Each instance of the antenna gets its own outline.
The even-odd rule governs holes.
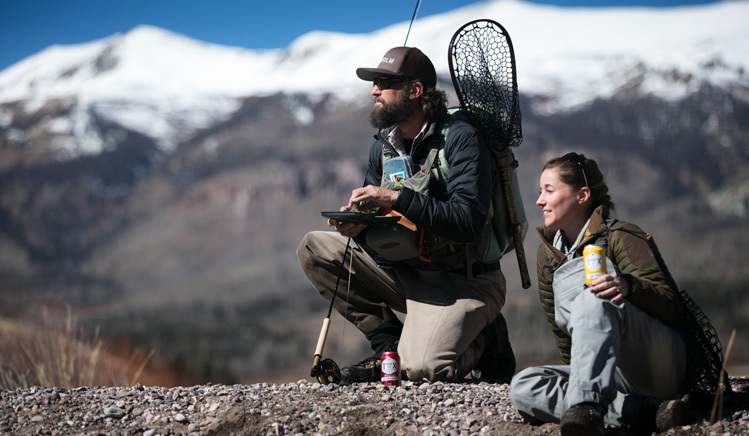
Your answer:
[[[421,0],[417,0],[417,1],[413,14],[404,43],[404,47],[407,46],[408,37],[409,37],[412,25],[418,13],[419,7],[420,9]]]

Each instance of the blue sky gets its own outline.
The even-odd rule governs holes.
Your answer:
[[[90,41],[128,30],[140,24],[150,24],[183,34],[196,39],[220,44],[256,49],[285,47],[298,36],[315,29],[353,33],[367,33],[393,23],[411,20],[417,1],[413,0],[381,0],[371,1],[349,0],[212,0],[0,0],[0,71],[5,68],[53,44],[72,44]],[[569,6],[644,6],[666,7],[680,5],[709,3],[716,0],[528,0],[533,2]],[[475,0],[421,0],[418,17],[436,14],[479,1]]]

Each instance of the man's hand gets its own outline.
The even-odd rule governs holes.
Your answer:
[[[390,208],[398,197],[398,191],[390,190],[372,185],[353,190],[347,206],[341,207],[340,211],[364,211],[378,207],[385,207]],[[334,227],[342,236],[349,237],[355,237],[368,225],[360,223],[344,223],[331,219],[327,220],[328,225]]]
[[[328,219],[327,222],[328,225],[334,227],[342,236],[347,237],[354,237],[358,235],[361,231],[367,227],[367,225],[362,223],[343,223],[333,219]],[[339,211],[350,211],[351,209],[347,207],[342,207]]]
[[[367,187],[354,189],[348,203],[348,208],[351,210],[358,210],[362,211],[371,209],[377,207],[385,207],[390,208],[396,200],[398,196],[398,191],[390,190],[380,187],[372,185],[365,186]]]

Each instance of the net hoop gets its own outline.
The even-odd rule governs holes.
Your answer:
[[[522,141],[522,132],[514,50],[510,37],[505,28],[495,21],[486,19],[480,19],[464,24],[453,36],[448,47],[448,59],[451,78],[462,108],[467,114],[472,123],[482,132],[485,140],[492,150],[502,152],[508,147],[518,147]]]

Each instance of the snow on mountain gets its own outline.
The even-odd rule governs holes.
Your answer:
[[[702,79],[720,85],[735,83],[746,85],[749,81],[746,71],[749,64],[749,27],[745,25],[749,12],[749,2],[726,2],[700,6],[673,8],[568,8],[530,4],[517,1],[493,1],[424,20],[415,32],[414,44],[419,45],[418,37],[424,37],[424,45],[433,40],[437,45],[430,48],[437,52],[448,44],[451,32],[440,34],[439,29],[457,29],[461,24],[477,18],[491,18],[501,23],[511,36],[515,50],[520,91],[529,96],[541,96],[547,103],[546,111],[564,110],[588,102],[597,97],[609,97],[624,88],[640,81],[640,91],[671,99],[680,97],[692,92]],[[447,72],[446,59],[438,59],[440,71]]]
[[[129,32],[89,43],[69,46],[53,46],[5,70],[0,76],[0,102],[23,101],[28,112],[32,112],[51,100],[75,98],[78,117],[87,118],[90,111],[158,139],[167,148],[188,137],[197,129],[207,127],[239,108],[238,98],[256,93],[256,87],[242,85],[256,81],[258,76],[271,70],[279,54],[271,52],[261,52],[207,44],[151,26],[139,26]],[[90,142],[81,137],[84,152]],[[95,149],[96,138],[91,138]]]
[[[76,140],[66,144],[72,154],[98,152],[102,143],[89,121],[94,114],[150,136],[167,149],[190,137],[194,132],[227,118],[241,105],[241,98],[280,92],[319,95],[332,92],[344,100],[367,97],[370,88],[356,77],[353,71],[360,66],[376,66],[383,52],[403,43],[409,23],[404,21],[368,34],[354,35],[317,31],[302,35],[284,50],[252,50],[205,43],[150,26],[140,26],[128,32],[85,44],[51,47],[0,72],[0,103],[22,102],[25,112],[31,113],[52,101],[70,101],[74,106],[72,119],[49,120],[49,128],[58,133],[70,133]],[[500,0],[478,3],[446,13],[416,20],[408,44],[420,47],[432,58],[440,75],[448,81],[447,47],[453,34],[460,26],[474,19],[489,18],[500,22],[508,31],[515,47],[519,87],[524,96],[533,98],[535,110],[546,112],[565,110],[628,90],[674,100],[695,91],[702,81],[747,91],[749,66],[749,1],[734,1],[678,8],[564,8],[526,3],[518,0]],[[0,114],[0,127],[12,126],[13,116],[6,111]],[[310,111],[301,111],[300,122],[309,122]]]

